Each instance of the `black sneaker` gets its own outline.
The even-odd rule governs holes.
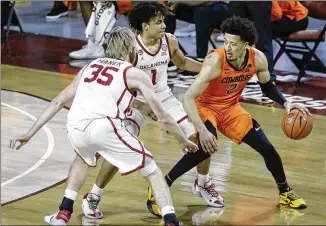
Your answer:
[[[68,14],[68,9],[64,4],[62,1],[56,1],[55,0],[54,5],[50,12],[46,15],[46,19],[57,19],[61,17],[69,15]]]

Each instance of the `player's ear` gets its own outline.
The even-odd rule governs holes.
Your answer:
[[[149,24],[147,23],[142,23],[142,31],[148,31],[149,27]]]

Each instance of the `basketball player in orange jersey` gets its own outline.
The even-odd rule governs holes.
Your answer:
[[[254,44],[257,38],[257,33],[253,24],[250,20],[243,18],[234,16],[224,21],[221,27],[221,30],[225,37],[224,44],[224,48],[215,49],[209,53],[205,60],[201,71],[187,92],[183,100],[183,105],[190,119],[194,124],[198,132],[200,146],[212,153],[217,151],[218,147],[217,138],[217,130],[233,141],[238,144],[246,143],[259,153],[264,158],[267,168],[272,174],[276,182],[279,189],[280,199],[280,204],[290,205],[290,207],[299,209],[307,207],[306,202],[295,193],[288,184],[286,178],[283,168],[281,159],[277,152],[265,135],[260,125],[241,106],[239,102],[239,98],[245,86],[252,76],[256,74],[263,93],[272,100],[284,106],[288,113],[292,108],[297,108],[306,114],[311,114],[302,104],[293,104],[287,101],[270,80],[270,75],[268,69],[268,64],[265,55],[260,51],[250,46],[250,44]]]
[[[167,14],[165,6],[156,2],[140,2],[129,12],[128,19],[131,27],[138,33],[137,38],[137,58],[134,66],[147,74],[152,81],[154,87],[154,91],[165,108],[174,118],[179,124],[186,137],[192,139],[195,132],[195,126],[189,121],[181,102],[174,97],[167,83],[167,69],[170,59],[178,68],[199,73],[201,69],[202,64],[183,55],[179,48],[177,40],[174,35],[165,33],[165,29],[164,16]],[[209,178],[208,173],[209,172],[210,154],[203,151],[197,151],[201,153],[188,153],[184,165],[175,167],[166,177],[166,181],[170,187],[174,180],[192,168],[199,164],[197,168],[198,176],[193,185],[193,192],[198,196],[202,196],[207,203],[211,206],[220,207],[224,206],[224,201],[214,189],[215,186]],[[117,171],[104,161],[97,177],[96,182],[90,192],[84,196],[82,207],[82,211],[84,216],[91,219],[103,218],[103,214],[99,207],[99,203],[103,193],[104,188],[110,179]],[[146,124],[146,118],[155,118],[155,116],[144,99],[142,94],[138,93],[137,97],[132,104],[132,108],[124,122],[126,129],[131,133],[138,136],[141,128]],[[160,210],[155,203],[151,188],[149,188],[149,199],[147,205],[152,213],[161,216]]]

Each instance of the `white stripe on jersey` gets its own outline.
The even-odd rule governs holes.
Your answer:
[[[167,72],[168,64],[171,58],[168,40],[165,34],[160,41],[159,47],[156,53],[151,53],[146,47],[142,41],[139,34],[137,37],[137,59],[135,64],[135,67],[145,72],[150,78],[154,86],[154,90],[156,94],[161,101],[165,99],[171,95],[171,91],[167,83],[167,79],[168,77]],[[145,101],[143,96],[139,92],[137,95],[137,99],[142,100],[140,101]]]
[[[126,71],[133,67],[130,63],[119,60],[107,58],[100,58],[93,61],[86,67],[82,73],[80,82],[78,85],[77,91],[72,105],[67,117],[68,118],[67,123],[74,128],[81,130],[83,130],[87,127],[89,123],[95,119],[107,117],[125,119],[126,115],[130,109],[130,105],[134,97],[130,90],[127,88],[126,79]]]

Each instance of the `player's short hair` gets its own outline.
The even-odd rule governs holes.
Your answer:
[[[116,59],[123,58],[130,55],[135,47],[136,43],[136,40],[135,35],[132,30],[126,27],[122,27],[116,26],[110,33],[108,39],[106,52],[105,53],[106,57]]]
[[[167,12],[167,10],[164,5],[154,1],[150,1],[152,2],[140,2],[135,5],[131,10],[128,15],[128,20],[131,27],[132,28],[138,33],[142,31],[142,23],[149,23],[151,19],[159,15],[165,16]]]
[[[223,22],[221,26],[221,31],[224,35],[226,33],[236,35],[240,35],[241,39],[250,44],[255,44],[257,41],[258,36],[257,31],[253,22],[246,18],[244,18],[237,16],[233,16],[223,21]]]

